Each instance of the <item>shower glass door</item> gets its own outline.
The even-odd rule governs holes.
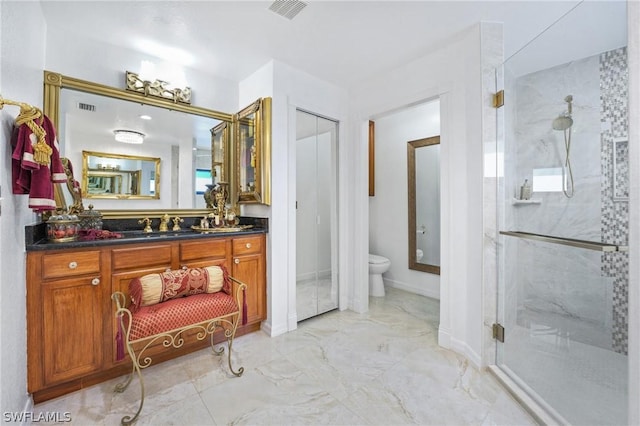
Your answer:
[[[296,155],[296,281],[297,317],[299,321],[338,308],[337,230],[337,147],[338,123],[298,109],[296,124],[297,134]]]
[[[504,106],[498,109],[498,170],[504,171],[498,182],[498,321],[504,328],[504,343],[497,343],[497,366],[562,424],[588,425],[627,424],[627,323],[628,255],[626,251],[628,232],[628,188],[626,6],[624,2],[582,2],[555,24],[504,63],[497,73],[497,86],[504,89]]]

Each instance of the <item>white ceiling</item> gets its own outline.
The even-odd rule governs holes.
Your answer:
[[[186,66],[202,70],[236,81],[244,79],[272,58],[325,80],[347,88],[365,77],[378,74],[426,54],[480,21],[503,22],[505,57],[510,56],[543,30],[580,2],[576,1],[455,1],[311,1],[292,21],[268,10],[271,1],[84,1],[41,0],[47,25],[68,31],[74,37],[95,38],[119,46],[149,52],[152,45],[176,49],[187,54],[184,59],[174,50],[170,57]],[[585,22],[586,28],[594,28],[590,22]]]

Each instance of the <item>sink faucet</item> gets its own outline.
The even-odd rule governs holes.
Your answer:
[[[147,217],[144,218],[139,220],[138,223],[140,224],[144,223],[145,225],[143,232],[149,232],[147,233],[153,232],[151,226],[151,219],[150,219]]]
[[[178,216],[176,216],[173,220],[173,225],[174,223],[172,230],[174,231],[178,231],[181,229],[179,223],[184,222],[184,219],[183,219]]]
[[[167,232],[168,230],[168,225],[170,218],[170,216],[169,215],[165,213],[161,218],[159,229],[160,232]]]

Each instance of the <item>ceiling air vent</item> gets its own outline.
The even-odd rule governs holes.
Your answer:
[[[268,9],[275,13],[288,19],[291,20],[307,6],[307,3],[297,0],[275,0]]]
[[[78,109],[86,111],[93,112],[96,110],[96,107],[97,106],[80,102],[77,104],[78,108]]]

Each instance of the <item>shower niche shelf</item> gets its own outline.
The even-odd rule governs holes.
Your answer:
[[[537,204],[541,204],[542,200],[540,199],[535,199],[523,200],[515,198],[512,198],[511,203],[513,205],[526,205]]]

